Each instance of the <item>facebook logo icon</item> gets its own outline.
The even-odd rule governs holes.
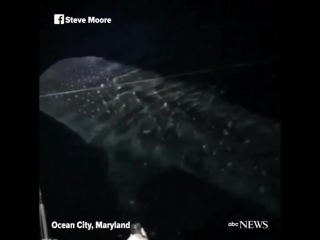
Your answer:
[[[64,14],[55,14],[54,17],[54,24],[64,24]]]

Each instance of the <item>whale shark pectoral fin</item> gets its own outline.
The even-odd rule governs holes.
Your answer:
[[[138,212],[141,210],[141,206],[139,204],[139,192],[142,185],[151,175],[150,166],[147,166],[146,162],[141,159],[137,159],[133,157],[128,153],[123,153],[112,151],[108,151],[109,165],[109,170],[108,175],[109,179],[118,191],[119,203],[120,210],[125,211]]]

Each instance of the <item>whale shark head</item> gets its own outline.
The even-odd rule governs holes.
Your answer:
[[[279,214],[280,207],[280,124],[248,112],[239,106],[230,105],[221,99],[220,94],[215,88],[203,88],[195,82],[179,81],[172,77],[163,77],[153,72],[144,71],[132,66],[128,66],[96,57],[67,58],[53,65],[40,76],[39,87],[39,109],[67,126],[78,134],[85,140],[105,150],[110,160],[110,171],[108,175],[118,189],[123,202],[130,203],[141,183],[148,177],[170,167],[177,167],[232,193],[260,204],[273,213]]]

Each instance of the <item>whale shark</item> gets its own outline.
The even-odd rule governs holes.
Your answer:
[[[39,110],[67,126],[87,142],[91,143],[104,150],[108,156],[109,162],[108,176],[118,190],[121,204],[130,206],[134,205],[139,186],[149,178],[171,168],[176,168],[194,175],[230,193],[234,196],[243,198],[260,205],[273,214],[280,214],[281,166],[281,123],[255,114],[238,105],[229,103],[223,99],[222,94],[215,86],[204,86],[197,81],[182,81],[176,76],[162,76],[152,71],[148,71],[97,57],[90,56],[65,59],[57,62],[39,76]]]

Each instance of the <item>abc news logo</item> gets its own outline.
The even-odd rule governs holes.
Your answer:
[[[235,219],[228,221],[228,227],[230,230],[245,229],[267,229],[268,227],[268,221],[243,221],[233,220]]]

